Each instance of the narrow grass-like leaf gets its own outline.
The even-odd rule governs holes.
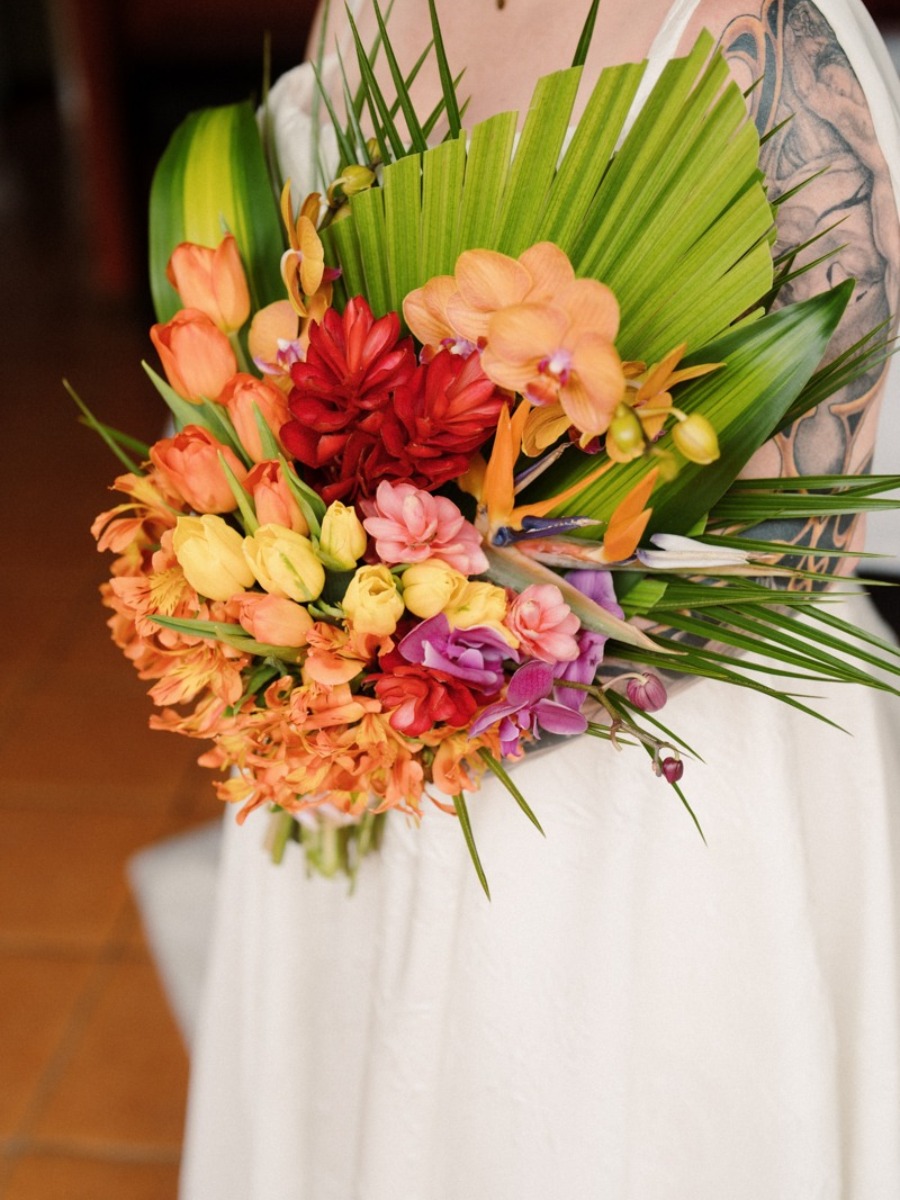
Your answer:
[[[289,663],[298,662],[301,653],[296,647],[280,646],[258,642],[247,635],[240,625],[219,622],[168,617],[157,614],[148,618],[160,626],[193,636],[203,637],[222,642],[242,652],[265,658],[276,658]]]
[[[428,139],[437,124],[437,123],[445,112],[446,108],[443,97],[434,107],[429,115],[422,123],[423,131]],[[456,77],[453,82],[455,88],[458,87],[465,73],[463,70]],[[448,131],[444,140],[453,140],[460,135],[455,135]],[[468,106],[469,101],[467,100],[463,107],[461,115],[464,115],[465,110]]]
[[[312,536],[319,537],[321,530],[321,521],[326,510],[326,506],[319,496],[299,477],[294,469],[280,453],[278,459],[292,495],[300,508]]]
[[[453,803],[477,876],[486,896],[490,901],[490,891],[487,879],[477,849],[465,799],[464,794],[461,792],[453,797]]]
[[[497,777],[519,806],[524,813],[541,834],[545,836],[541,824],[510,776],[499,762],[485,746],[479,750],[479,755],[493,774]]]
[[[85,425],[98,434],[119,461],[125,466],[126,470],[138,476],[144,473],[140,463],[131,458],[124,447],[130,443],[132,448],[142,452],[141,457],[146,460],[150,448],[115,431],[98,420],[79,396],[68,380],[63,379],[63,386],[82,413],[81,419]]]
[[[384,163],[404,157],[406,149],[401,133],[391,115],[390,108],[375,75],[359,34],[353,14],[347,9],[347,18],[354,39],[361,76],[370,115],[383,156]]]
[[[264,459],[273,460],[277,459],[281,452],[277,439],[266,421],[258,404],[254,401],[253,408],[254,421],[260,438],[260,442]]]
[[[427,143],[409,95],[408,86],[395,55],[378,2],[373,0],[373,7],[384,47],[386,58],[397,95],[397,101],[405,119],[412,147],[417,153],[423,153],[427,147]],[[390,107],[387,112],[387,119],[392,121],[394,109]]]
[[[316,94],[320,96],[328,114],[336,138],[339,154],[339,165],[340,169],[357,161],[355,147],[347,131],[342,127],[329,94],[323,83],[318,67],[314,63],[313,66],[317,85],[315,89]]]
[[[336,51],[341,79],[345,108],[347,115],[347,124],[344,132],[347,141],[351,142],[354,148],[354,156],[352,163],[367,164],[369,160],[367,141],[353,103],[353,99],[345,66],[339,46]],[[351,164],[341,162],[341,168]]]
[[[750,477],[737,479],[729,493],[734,495],[759,491],[784,493],[823,490],[836,493],[852,493],[856,495],[873,495],[887,491],[900,489],[900,475],[873,475],[869,474],[855,475],[825,474],[790,477]]]
[[[599,0],[592,0],[591,6],[582,29],[573,59],[572,66],[577,67],[583,67],[592,41],[599,5]]]
[[[453,76],[449,66],[434,0],[428,0],[435,52],[451,137],[457,138],[461,130],[460,114]]]
[[[218,455],[218,460],[238,507],[246,533],[252,536],[257,532],[259,525],[253,506],[246,492],[227,461],[221,450]]]

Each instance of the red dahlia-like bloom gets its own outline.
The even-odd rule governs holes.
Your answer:
[[[456,728],[463,728],[468,725],[477,708],[476,700],[465,685],[450,675],[415,664],[408,664],[401,661],[387,673],[369,678],[374,682],[374,690],[385,711],[390,712],[389,723],[393,728],[410,737],[417,737],[440,723]]]
[[[393,313],[376,320],[364,298],[351,299],[341,316],[329,309],[320,325],[312,325],[307,361],[293,365],[289,406],[293,419],[280,431],[285,446],[308,469],[303,473],[327,502],[372,495],[382,480],[407,481],[429,492],[466,470],[472,453],[493,433],[504,398],[482,372],[476,354],[465,359],[442,350],[428,365],[417,366],[411,340],[399,338],[399,320]]]

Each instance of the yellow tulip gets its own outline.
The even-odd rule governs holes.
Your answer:
[[[178,518],[173,535],[173,547],[175,555],[189,584],[201,595],[211,600],[224,601],[252,586],[254,579],[243,554],[243,537],[219,516],[205,513],[198,517],[182,516]]]
[[[394,577],[384,564],[361,566],[355,573],[348,587],[342,602],[343,611],[354,632],[384,637],[390,636],[395,630],[404,610],[404,602]]]
[[[409,567],[402,576],[403,596],[405,607],[416,616],[427,619],[443,611],[451,602],[454,595],[461,593],[468,583],[466,576],[439,559],[430,559]]]
[[[244,540],[243,552],[253,575],[266,592],[301,603],[313,601],[321,594],[325,580],[324,568],[315,554],[312,544],[308,538],[286,527],[274,524],[265,524],[260,526],[254,535]]]

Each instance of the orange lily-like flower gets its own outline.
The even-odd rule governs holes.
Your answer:
[[[722,363],[708,363],[686,368],[676,369],[686,350],[686,343],[681,343],[672,350],[659,362],[647,370],[639,363],[625,364],[626,376],[637,368],[637,377],[629,385],[628,403],[632,406],[642,425],[647,440],[653,440],[662,429],[672,405],[671,390],[679,383],[701,377],[721,367]]]

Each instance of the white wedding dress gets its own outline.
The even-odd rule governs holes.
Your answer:
[[[416,829],[392,815],[380,854],[364,862],[353,896],[342,882],[307,877],[296,845],[276,868],[261,847],[266,819],[261,813],[240,829],[228,813],[206,998],[198,1027],[181,1192],[183,1200],[827,1200],[896,1200],[900,1195],[900,701],[858,689],[827,689],[823,708],[850,736],[747,692],[704,683],[672,699],[665,721],[705,756],[688,767],[682,783],[706,834],[705,845],[671,789],[650,773],[645,756],[584,738],[529,758],[515,773],[547,832],[543,839],[490,779],[469,807],[494,900],[484,899],[456,821],[434,811]],[[858,4],[817,0],[864,83],[891,166],[900,166],[900,148],[886,57]],[[667,57],[695,4],[678,4],[653,55]],[[850,617],[872,621],[857,601]]]

